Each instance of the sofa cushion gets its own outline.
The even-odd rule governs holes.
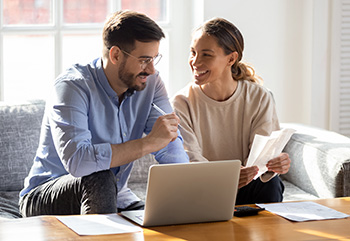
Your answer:
[[[17,191],[8,191],[4,192],[0,191],[0,220],[3,219],[7,219],[18,218],[22,217],[22,216],[19,211],[18,201],[19,197],[19,192]]]
[[[289,172],[282,177],[304,191],[321,198],[327,198],[345,196],[350,196],[350,190],[349,175],[350,171],[350,138],[344,136],[334,132],[299,124],[287,123],[280,125],[284,128],[292,128],[298,131],[291,136],[291,139],[283,150],[289,154],[292,161]]]
[[[287,181],[282,178],[283,183],[285,188],[283,195],[283,202],[293,201],[312,200],[320,199],[320,198],[304,191],[293,184]]]
[[[39,140],[40,128],[43,116],[45,103],[38,100],[23,104],[16,104],[0,103],[0,164],[0,191],[20,191],[23,187],[23,182],[29,171],[32,165],[32,163]]]

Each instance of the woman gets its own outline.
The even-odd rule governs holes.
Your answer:
[[[242,165],[239,184],[239,189],[236,203],[240,204],[268,202],[278,202],[282,201],[284,187],[278,175],[289,172],[290,162],[288,154],[284,153],[269,161],[267,165],[268,171],[257,179],[253,180],[258,171],[258,166],[249,167],[245,166],[255,134],[268,136],[273,131],[280,129],[273,98],[270,92],[261,85],[260,78],[256,76],[253,68],[241,62],[244,45],[243,38],[239,30],[230,22],[221,18],[216,18],[206,22],[193,33],[189,62],[193,75],[194,83],[190,84],[178,93],[173,100],[174,109],[180,118],[182,127],[180,130],[183,136],[185,148],[191,161],[208,161],[238,159],[242,161]]]

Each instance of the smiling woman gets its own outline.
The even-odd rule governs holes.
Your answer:
[[[282,201],[284,186],[277,174],[283,174],[289,171],[290,161],[288,154],[282,153],[268,161],[266,166],[268,170],[256,180],[252,180],[259,170],[258,166],[247,166],[247,161],[254,138],[256,134],[268,136],[274,131],[280,129],[274,101],[270,91],[259,84],[259,80],[252,68],[247,66],[242,60],[244,45],[242,34],[236,26],[224,18],[212,18],[196,29],[192,38],[189,64],[193,74],[194,83],[188,85],[174,97],[173,104],[175,111],[179,117],[183,126],[180,130],[183,137],[185,150],[193,162],[225,160],[240,160],[242,164],[239,182],[239,190],[236,202],[238,204],[277,202]]]

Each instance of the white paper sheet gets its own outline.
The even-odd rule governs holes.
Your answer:
[[[269,136],[255,135],[253,142],[252,147],[249,154],[246,166],[248,167],[256,165],[259,169],[258,174],[253,178],[256,179],[268,170],[266,166],[267,162],[272,159],[276,157],[280,154],[292,135],[296,131],[293,129],[287,129],[283,129],[279,131],[275,131]]]
[[[105,215],[90,215],[68,216],[56,216],[56,218],[79,235],[94,235],[115,234],[122,233],[141,232],[143,231],[141,227],[135,225],[129,222],[117,214],[107,214]]]
[[[350,215],[343,213],[314,202],[293,202],[289,203],[283,203],[261,204],[255,204],[258,206],[292,221],[306,221],[317,220],[348,218]]]

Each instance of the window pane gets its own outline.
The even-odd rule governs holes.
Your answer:
[[[64,0],[64,23],[72,24],[75,23],[102,23],[105,21],[107,14],[108,0]]]
[[[65,69],[76,63],[82,63],[89,62],[97,58],[102,56],[102,38],[100,34],[92,35],[67,35],[69,34],[63,36],[63,53],[62,60],[63,64],[63,69]]]
[[[52,0],[3,0],[3,11],[4,25],[15,25],[38,24],[48,24],[52,23],[52,16],[51,12],[52,8]]]
[[[4,100],[6,101],[10,100],[13,101],[33,99],[45,99],[50,85],[54,80],[54,39],[50,36],[7,36],[5,35],[3,40],[4,46],[4,70]]]
[[[128,9],[144,13],[154,20],[157,21],[165,21],[167,20],[166,11],[166,0],[121,0],[121,5],[122,9]]]

